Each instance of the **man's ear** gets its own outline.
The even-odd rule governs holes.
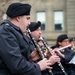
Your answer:
[[[22,16],[19,16],[17,17],[14,18],[19,22],[21,17]]]
[[[61,45],[61,42],[58,42],[59,45]]]

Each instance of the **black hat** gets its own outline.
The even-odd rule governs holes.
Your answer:
[[[37,29],[41,26],[41,22],[39,20],[36,24],[36,22],[31,22],[31,25],[30,23],[29,28],[31,32],[36,30]]]
[[[75,38],[71,38],[70,37],[69,42],[75,41]]]
[[[31,15],[30,14],[31,5],[27,4],[17,3],[13,3],[10,5],[9,6],[6,12],[7,16],[11,17],[12,18],[19,16],[27,15]]]
[[[61,34],[63,35],[59,35],[57,38],[57,42],[61,42],[66,39],[68,39],[68,36],[65,34]]]

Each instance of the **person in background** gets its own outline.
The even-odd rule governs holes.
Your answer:
[[[29,28],[31,32],[32,35],[36,41],[40,43],[39,45],[42,46],[44,46],[41,40],[40,41],[41,34],[42,36],[41,26],[41,22],[39,21],[37,22],[31,22],[29,26]],[[50,57],[49,58],[49,59],[51,63],[52,66],[53,64],[60,61],[60,58],[58,56],[54,55]],[[44,70],[43,72],[42,70],[42,75],[49,75],[47,71],[48,70]],[[40,59],[40,58],[39,57],[39,59]],[[35,59],[35,61],[36,61],[36,60]]]
[[[30,14],[31,6],[30,4],[26,4],[20,3],[16,2],[18,3],[14,3],[10,4],[8,8],[7,9],[6,13],[8,17],[7,20],[5,20],[1,23],[0,28],[0,75],[41,75],[41,71],[45,70],[46,69],[51,69],[50,65],[52,64],[46,59],[46,58],[36,63],[29,60],[29,57],[32,52],[34,49],[34,47],[32,43],[28,37],[26,37],[28,36],[23,33],[27,31],[26,30],[30,23]]]
[[[70,37],[69,42],[71,45],[71,47],[69,47],[71,50],[75,52],[75,38],[71,38]],[[75,55],[72,60],[69,62],[72,63],[72,67],[75,73]]]
[[[69,42],[71,44],[71,48],[70,46],[71,50],[73,50],[75,53],[75,38],[71,38],[70,37]]]
[[[69,39],[67,35],[68,34],[62,34],[57,37],[56,45],[55,45],[51,47],[52,49],[59,48],[55,50],[56,54],[60,57],[60,60],[64,68],[68,75],[75,75],[74,70],[72,68],[72,64],[69,64],[70,60],[72,59],[75,54],[72,50],[67,47],[68,48],[63,48],[64,47],[68,46],[69,44]],[[52,66],[54,67],[53,70],[54,75],[64,75],[60,68],[59,67],[57,63]],[[62,47],[63,49],[59,51],[60,47],[61,49]]]

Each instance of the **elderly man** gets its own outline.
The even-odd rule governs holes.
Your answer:
[[[30,30],[32,35],[36,41],[40,40],[40,37],[42,33],[41,30],[41,22],[39,21],[37,22],[31,22],[30,26],[29,24],[29,28]],[[53,65],[55,63],[60,61],[60,58],[58,56],[54,55],[49,58],[51,65]],[[45,69],[45,71],[42,71],[42,75],[48,75],[48,73]],[[34,59],[36,57],[35,55]]]
[[[46,69],[50,69],[51,67],[50,68],[51,62],[50,64],[49,60],[45,59],[42,60],[37,63],[31,62],[29,59],[30,53],[31,55],[32,50],[34,50],[34,47],[31,41],[30,40],[24,33],[29,25],[30,23],[30,13],[31,5],[27,4],[17,3],[13,3],[11,4],[10,4],[6,12],[6,13],[8,17],[8,19],[2,22],[0,26],[0,75],[41,75],[41,71]]]

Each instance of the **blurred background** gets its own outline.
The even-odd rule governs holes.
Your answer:
[[[36,21],[41,21],[42,25],[41,26],[42,32],[42,36],[45,37],[49,45],[51,45],[51,46],[55,44],[57,36],[61,34],[67,33],[66,34],[70,37],[68,38],[75,37],[75,0],[0,0],[0,22],[1,24],[2,20],[6,19],[7,17],[5,13],[6,13],[6,10],[8,6],[12,3],[17,2],[27,3],[32,5],[31,14],[31,21],[38,22]]]

